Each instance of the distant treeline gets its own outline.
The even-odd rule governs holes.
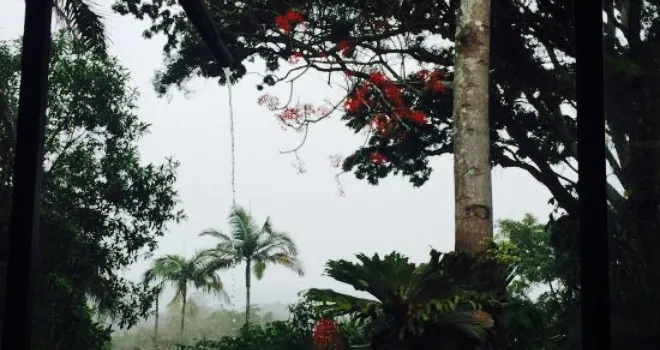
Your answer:
[[[160,349],[173,349],[176,344],[191,344],[197,340],[205,339],[212,340],[219,340],[225,336],[235,336],[244,324],[245,312],[206,305],[199,300],[193,298],[188,301],[186,316],[186,329],[182,338],[179,331],[181,311],[180,306],[176,304],[171,304],[160,313],[158,320],[158,343],[154,344],[155,324],[155,316],[136,327],[127,331],[117,331],[113,338],[113,349],[120,350],[153,349],[155,345]],[[264,325],[269,322],[280,320],[284,320],[289,316],[284,305],[274,304],[276,305],[253,306],[250,317],[250,323],[256,325]]]

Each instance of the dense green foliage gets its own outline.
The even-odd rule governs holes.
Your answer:
[[[39,349],[101,349],[109,339],[109,327],[95,321],[98,315],[106,316],[118,326],[127,327],[133,325],[148,312],[153,301],[153,292],[141,284],[125,280],[118,272],[155,250],[157,238],[164,233],[166,225],[180,220],[183,216],[177,209],[177,195],[174,189],[176,162],[169,160],[163,164],[141,164],[136,142],[148,131],[148,126],[137,119],[136,108],[137,91],[129,87],[129,73],[113,58],[85,50],[66,33],[55,35],[50,70],[50,81],[41,227],[40,257],[33,335],[35,347]],[[20,51],[17,42],[2,42],[0,46],[0,94],[8,107],[2,112],[0,143],[0,229],[4,238],[7,234],[10,205],[14,132],[18,91]]]
[[[276,230],[268,217],[263,225],[258,225],[256,221],[245,208],[235,205],[229,216],[230,231],[229,235],[213,229],[204,231],[200,235],[213,237],[218,240],[216,246],[205,250],[200,253],[201,257],[205,258],[208,268],[212,271],[234,267],[238,264],[245,262],[246,304],[245,323],[249,324],[251,280],[253,274],[258,281],[262,278],[267,265],[277,265],[285,267],[303,276],[304,272],[301,263],[297,258],[298,248],[288,233]]]
[[[575,265],[568,262],[563,254],[552,246],[551,232],[546,225],[540,224],[537,219],[528,214],[521,221],[505,220],[499,221],[499,231],[496,237],[496,246],[495,253],[498,259],[515,267],[512,282],[508,285],[509,304],[501,316],[503,323],[508,324],[503,335],[508,349],[516,350],[535,349],[545,350],[560,349],[573,349],[578,344],[580,328],[575,321],[575,315],[579,313],[577,292],[572,283],[575,277]]]

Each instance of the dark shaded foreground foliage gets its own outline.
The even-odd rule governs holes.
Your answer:
[[[95,51],[88,51],[67,32],[57,32],[54,38],[51,62],[42,211],[40,251],[33,331],[33,348],[38,349],[104,349],[109,347],[111,324],[121,327],[130,327],[147,315],[153,301],[153,291],[120,276],[120,271],[152,252],[156,246],[156,239],[164,233],[167,224],[176,222],[184,216],[177,208],[177,195],[174,189],[177,163],[170,159],[160,165],[141,163],[136,142],[148,131],[148,125],[139,121],[136,112],[137,92],[129,86],[129,74],[116,59]],[[0,42],[0,200],[0,229],[4,238],[7,234],[11,195],[11,175],[18,95],[20,48],[18,41]],[[0,242],[0,247],[6,247],[6,242]]]
[[[407,349],[412,350],[437,349],[440,343],[446,349],[479,349],[544,350],[574,349],[579,343],[579,325],[570,322],[577,309],[575,293],[559,271],[561,258],[551,244],[550,231],[533,217],[528,215],[519,221],[505,220],[499,223],[500,230],[492,251],[482,256],[472,256],[462,253],[441,253],[433,251],[429,262],[416,265],[400,254],[392,253],[382,257],[359,254],[356,262],[341,260],[328,262],[326,272],[330,277],[354,287],[356,291],[369,293],[373,298],[366,299],[329,290],[312,289],[304,293],[301,302],[291,308],[292,316],[289,320],[270,323],[264,326],[243,327],[239,335],[215,341],[203,341],[179,348],[187,350],[202,350],[266,349],[271,350],[314,349],[313,329],[316,322],[322,319],[334,319],[339,329],[343,348],[368,349]]]

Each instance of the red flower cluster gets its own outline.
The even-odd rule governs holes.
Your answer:
[[[424,85],[424,90],[431,90],[437,93],[444,93],[448,91],[447,87],[444,84],[441,80],[444,76],[443,72],[439,70],[430,71],[425,69],[423,69],[416,74],[420,80]]]
[[[379,152],[374,152],[370,155],[369,160],[369,161],[375,164],[380,165],[384,165],[388,161],[386,157],[382,154]]]
[[[334,321],[330,319],[319,319],[313,328],[313,339],[316,350],[339,350],[343,349],[342,339],[338,329]]]
[[[289,32],[293,29],[299,24],[304,23],[304,18],[299,11],[288,11],[286,14],[277,16],[275,19],[275,24],[277,28],[281,31],[285,33]]]
[[[401,87],[389,79],[386,75],[381,72],[374,72],[368,77],[368,82],[356,87],[352,93],[348,96],[344,105],[346,112],[351,113],[355,113],[363,106],[370,106],[369,93],[373,91],[379,91],[390,106],[392,110],[389,122],[396,120],[406,119],[415,124],[420,125],[428,123],[428,118],[424,112],[418,111],[412,111],[406,107],[405,103],[402,97]],[[374,116],[372,121],[382,124],[383,116]],[[382,128],[378,128],[378,129],[384,137]]]

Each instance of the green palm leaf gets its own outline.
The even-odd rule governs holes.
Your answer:
[[[330,289],[317,289],[313,288],[306,292],[306,297],[311,301],[319,302],[323,304],[322,309],[329,314],[328,315],[333,317],[347,315],[356,313],[366,317],[375,317],[381,305],[381,303],[377,301],[356,297],[334,291]]]
[[[107,39],[105,26],[102,21],[102,17],[98,12],[98,5],[92,1],[88,0],[56,0],[54,3],[55,12],[78,37],[86,48],[94,51],[98,54],[105,55],[107,50]]]

